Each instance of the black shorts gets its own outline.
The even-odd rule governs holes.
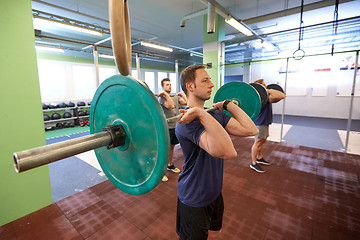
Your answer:
[[[170,139],[171,145],[175,145],[179,143],[179,142],[175,134],[175,129],[169,129]]]
[[[202,240],[208,238],[208,230],[217,231],[221,230],[222,226],[223,214],[224,210],[224,206],[222,194],[220,193],[219,197],[212,203],[205,207],[191,207],[184,204],[178,199],[177,208],[177,217],[176,230],[180,240]]]

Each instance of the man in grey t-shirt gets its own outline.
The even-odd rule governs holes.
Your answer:
[[[187,101],[186,95],[182,92],[177,93],[179,94],[174,95],[170,95],[171,91],[171,83],[169,78],[164,78],[161,82],[162,87],[164,91],[158,94],[159,99],[159,103],[160,103],[167,119],[179,115],[179,104],[186,105]],[[172,164],[172,159],[175,145],[179,143],[176,137],[175,132],[175,128],[176,122],[168,123],[171,144],[170,155],[169,163],[166,170],[170,170],[177,173],[181,171]],[[166,175],[161,179],[166,182],[168,179]]]

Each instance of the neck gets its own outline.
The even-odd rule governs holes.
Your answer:
[[[204,108],[204,105],[205,101],[194,96],[190,95],[188,98],[188,102],[187,104],[190,108],[195,107]]]

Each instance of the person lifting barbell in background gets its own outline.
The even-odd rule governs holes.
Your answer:
[[[223,171],[224,159],[236,158],[237,154],[229,134],[237,136],[253,136],[257,134],[258,130],[249,116],[239,107],[228,100],[219,102],[212,104],[219,109],[207,112],[204,109],[204,104],[206,100],[210,99],[211,93],[214,86],[204,66],[198,65],[191,65],[183,70],[181,74],[181,86],[188,99],[188,105],[186,109],[181,109],[182,117],[177,123],[175,129],[176,135],[180,143],[183,153],[185,161],[183,171],[179,176],[178,183],[177,221],[176,230],[181,240],[184,239],[207,239],[209,230],[218,231],[210,233],[215,236],[221,230],[224,207],[222,195]],[[230,117],[221,111],[228,110],[235,117]]]
[[[281,100],[286,98],[286,96],[283,92],[273,89],[269,89],[262,78],[253,82],[259,84],[260,84],[267,88],[268,96],[268,100],[265,106],[261,108],[260,112],[254,122],[259,130],[259,134],[256,135],[254,143],[251,149],[251,161],[250,168],[254,169],[257,173],[258,172],[262,173],[266,171],[260,166],[258,164],[268,165],[272,164],[264,159],[262,154],[263,146],[269,136],[269,126],[272,122],[273,117],[272,108],[272,103],[277,102]]]
[[[167,119],[179,115],[179,104],[186,105],[187,103],[187,98],[184,92],[180,92],[175,95],[170,95],[171,91],[171,82],[169,78],[164,78],[161,82],[161,86],[164,91],[157,95],[161,106]],[[170,155],[169,162],[167,166],[167,170],[170,170],[176,173],[180,173],[180,170],[172,164],[173,153],[175,145],[179,143],[176,137],[175,132],[175,126],[176,122],[168,122],[169,133],[170,137]],[[167,175],[164,175],[162,181],[168,181]]]

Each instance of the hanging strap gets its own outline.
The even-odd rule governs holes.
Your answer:
[[[303,15],[304,4],[304,0],[302,0],[301,5],[300,21],[299,34],[299,39],[298,48],[293,54],[293,58],[296,60],[301,60],[305,55],[304,49],[303,51],[301,48],[301,42],[303,39],[304,30]]]
[[[301,7],[300,22],[299,33],[299,37],[298,50],[302,49],[300,48],[300,44],[303,39],[304,29],[303,23],[304,25],[302,18],[303,20],[303,12],[304,0],[302,0]]]
[[[332,40],[332,46],[331,55],[332,57],[334,52],[334,48],[335,36],[337,35],[338,21],[338,10],[339,0],[335,0],[335,4],[334,17],[333,25]]]

